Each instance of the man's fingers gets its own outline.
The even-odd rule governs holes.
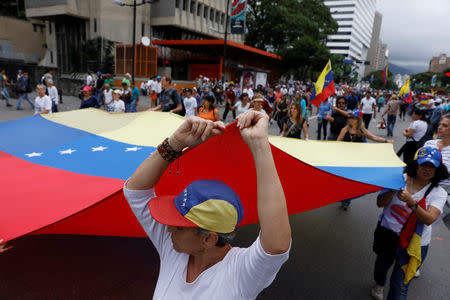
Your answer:
[[[191,122],[191,126],[190,130],[192,134],[196,134],[195,133],[197,130],[200,124],[200,122],[196,120],[191,120],[192,124]]]
[[[205,141],[211,137],[212,130],[214,125],[213,124],[212,122],[208,122],[204,131],[201,137],[202,141]]]
[[[196,138],[200,138],[202,135],[207,125],[207,122],[199,122],[198,126],[196,130],[197,131],[192,131],[193,134]]]
[[[215,129],[225,130],[226,127],[225,126],[223,122],[221,121],[217,121],[213,123],[214,130]]]

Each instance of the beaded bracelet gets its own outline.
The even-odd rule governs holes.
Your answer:
[[[181,156],[182,155],[182,151],[177,151],[172,148],[168,142],[169,138],[167,138],[157,147],[158,151],[164,160],[168,161],[171,163]]]

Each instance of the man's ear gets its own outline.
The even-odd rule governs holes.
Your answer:
[[[216,246],[217,242],[219,238],[218,234],[215,232],[209,231],[207,236],[205,236],[204,243],[205,241],[205,245],[207,248],[211,248],[215,246]]]

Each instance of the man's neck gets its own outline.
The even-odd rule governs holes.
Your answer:
[[[223,247],[215,247],[211,249],[206,250],[200,254],[194,255],[190,254],[187,269],[187,276],[186,281],[191,282],[195,281],[198,276],[203,272],[217,263],[224,259],[226,255],[231,248],[230,244]]]

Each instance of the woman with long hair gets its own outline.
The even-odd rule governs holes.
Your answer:
[[[399,190],[384,190],[377,196],[377,206],[383,208],[374,236],[373,250],[377,255],[374,271],[375,286],[371,289],[371,295],[376,299],[383,299],[383,289],[388,271],[395,260],[395,265],[390,280],[388,300],[401,299],[406,299],[410,281],[415,274],[417,269],[422,265],[426,257],[432,233],[432,225],[438,218],[447,199],[447,192],[438,183],[449,178],[448,170],[442,163],[442,156],[437,148],[429,147],[422,147],[417,151],[414,160],[410,160],[405,168],[405,187]],[[415,267],[410,266],[403,270],[401,260],[405,259],[409,261],[409,256],[403,250],[410,247],[416,250],[418,263]],[[421,236],[416,247],[414,247],[412,233]],[[411,232],[402,228],[412,228]]]
[[[347,125],[342,129],[337,141],[352,142],[365,143],[369,139],[376,142],[385,143],[389,142],[389,143],[393,144],[393,140],[388,140],[384,138],[376,136],[366,129],[362,119],[362,115],[359,109],[355,109],[349,116],[347,120]],[[352,199],[351,199],[341,201],[341,209],[347,210],[350,205]]]
[[[308,129],[306,119],[303,117],[301,105],[296,102],[292,104],[291,103],[289,115],[285,120],[281,134],[281,136],[294,138],[301,139],[302,130],[303,132],[305,140],[309,139]]]
[[[206,94],[203,98],[203,106],[199,108],[198,115],[201,118],[213,121],[213,122],[218,121],[220,121],[220,116],[218,110],[215,108],[214,104],[215,100],[213,96],[208,94]]]
[[[249,97],[247,93],[243,93],[240,97],[240,100],[236,102],[234,106],[233,105],[232,110],[235,110],[237,115],[239,115],[247,111],[250,107],[250,101]]]

